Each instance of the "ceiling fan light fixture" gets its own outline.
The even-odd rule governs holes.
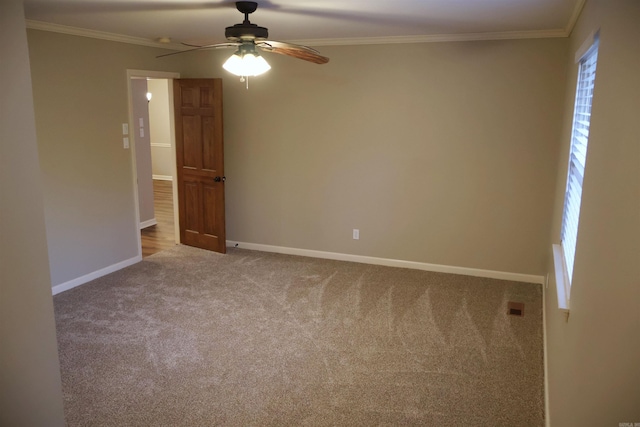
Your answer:
[[[224,64],[223,68],[233,74],[241,77],[256,76],[263,74],[271,68],[270,66],[264,58],[258,54],[253,44],[243,44],[238,49]]]

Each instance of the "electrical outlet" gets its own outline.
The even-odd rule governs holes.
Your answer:
[[[353,229],[353,239],[355,240],[359,240],[359,229]]]

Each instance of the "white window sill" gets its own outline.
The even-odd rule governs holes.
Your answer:
[[[558,299],[558,306],[560,310],[569,313],[570,284],[564,260],[563,251],[561,245],[553,244],[552,246],[553,252],[556,288]]]

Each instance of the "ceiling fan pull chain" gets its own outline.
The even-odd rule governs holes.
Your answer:
[[[240,82],[246,82],[246,88],[248,91],[249,85],[249,76],[240,76]]]

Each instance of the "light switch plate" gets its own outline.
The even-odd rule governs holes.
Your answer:
[[[124,135],[128,135],[129,133],[129,128],[128,123],[123,123],[122,126],[122,134]]]
[[[124,137],[123,140],[123,144],[125,149],[128,149],[130,145],[129,144],[129,139],[128,137]]]

